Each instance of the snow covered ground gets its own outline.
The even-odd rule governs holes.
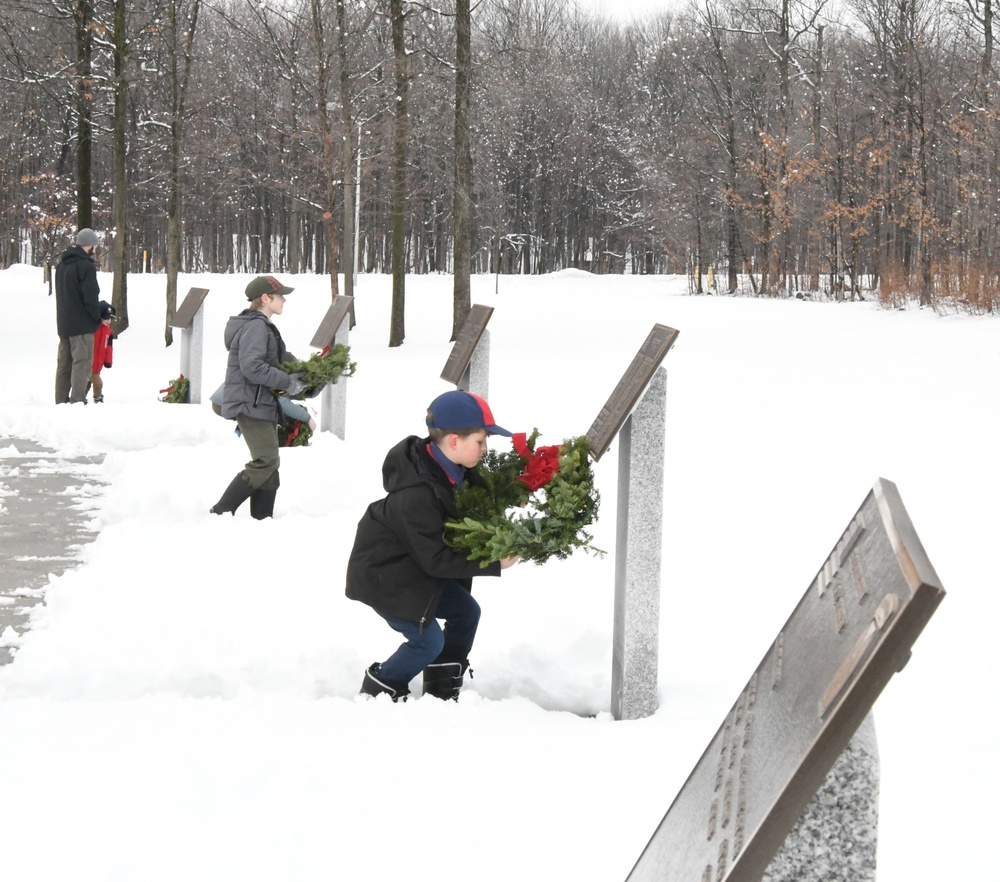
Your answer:
[[[343,597],[343,576],[356,522],[380,488],[384,452],[403,435],[421,432],[425,405],[448,386],[438,377],[450,351],[451,277],[409,277],[405,345],[388,349],[389,277],[361,277],[350,345],[359,369],[348,385],[347,439],[321,434],[310,448],[285,451],[274,520],[213,517],[207,511],[246,459],[246,447],[208,406],[164,405],[158,394],[178,373],[180,346],[163,347],[164,276],[129,277],[130,330],[115,343],[115,367],[105,372],[105,405],[52,405],[56,344],[54,308],[38,269],[16,266],[0,273],[10,310],[0,332],[5,381],[0,389],[0,448],[23,436],[70,455],[103,454],[104,494],[91,502],[95,542],[79,549],[79,567],[51,579],[26,637],[2,636],[17,654],[0,672],[0,869],[5,880],[325,880],[622,880],[753,670],[878,476],[894,481],[948,596],[874,710],[882,765],[879,882],[980,878],[993,832],[996,647],[1000,324],[997,319],[886,311],[869,304],[686,297],[682,278],[595,277],[573,272],[533,278],[474,277],[473,302],[492,305],[490,402],[499,423],[515,431],[540,428],[542,444],[585,433],[655,321],[681,330],[667,359],[668,401],[659,711],[647,720],[617,723],[609,717],[614,555],[516,567],[476,587],[484,612],[468,684],[458,703],[356,699],[364,668],[396,646],[395,636],[370,610]],[[188,275],[179,288],[207,287],[205,381],[209,392],[224,374],[222,326],[242,305],[246,276]],[[291,350],[302,357],[329,303],[324,278],[283,276],[295,288],[278,323]],[[594,467],[603,499],[596,544],[613,551],[617,460],[614,448]]]

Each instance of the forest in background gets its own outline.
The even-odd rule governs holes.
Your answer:
[[[91,226],[105,234],[104,264],[132,272],[335,272],[351,265],[356,240],[359,272],[454,273],[456,259],[473,273],[543,273],[574,267],[598,273],[688,273],[692,290],[853,298],[874,292],[889,305],[915,297],[922,304],[992,313],[1000,306],[999,147],[992,0],[845,0],[703,0],[625,24],[584,11],[565,0],[446,0],[440,5],[389,0],[0,0],[0,264],[48,262],[66,246],[77,226]]]

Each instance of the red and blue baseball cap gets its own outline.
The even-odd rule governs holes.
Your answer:
[[[490,434],[510,437],[512,433],[496,424],[488,403],[482,398],[472,393],[461,390],[454,390],[439,395],[429,406],[426,419],[427,427],[449,430],[484,429]]]

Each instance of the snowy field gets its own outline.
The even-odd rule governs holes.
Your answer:
[[[211,516],[208,509],[246,459],[246,447],[208,406],[164,405],[158,394],[178,374],[180,346],[163,347],[164,276],[129,277],[130,330],[115,343],[115,368],[105,371],[105,405],[52,405],[57,341],[54,308],[38,269],[17,266],[0,273],[11,309],[0,331],[5,380],[0,391],[0,449],[27,437],[69,455],[103,455],[104,494],[91,506],[95,542],[79,549],[79,567],[51,580],[28,635],[0,637],[16,658],[0,670],[0,875],[21,882],[296,880],[479,882],[565,879],[623,881],[686,776],[877,477],[894,481],[948,596],[874,710],[882,768],[878,882],[981,878],[993,829],[996,646],[1000,325],[996,319],[884,311],[870,304],[687,297],[683,278],[594,277],[574,272],[531,278],[473,278],[473,302],[492,305],[490,402],[499,423],[515,431],[540,428],[542,444],[585,433],[655,322],[681,330],[665,362],[668,373],[664,548],[658,713],[644,721],[614,722],[609,715],[614,556],[518,566],[476,586],[484,614],[472,660],[475,674],[457,703],[357,699],[364,667],[393,650],[396,636],[368,609],[343,597],[344,571],[357,520],[380,491],[381,458],[401,436],[422,432],[425,406],[448,386],[438,377],[450,352],[451,277],[408,278],[405,345],[388,349],[390,278],[361,277],[350,345],[359,369],[348,385],[347,440],[324,433],[308,448],[285,451],[274,520]],[[179,288],[206,287],[205,398],[224,373],[223,324],[244,305],[245,276],[188,275]],[[296,288],[277,322],[290,349],[301,357],[327,309],[329,286],[324,278],[281,276]],[[594,467],[603,499],[596,544],[614,550],[616,447]],[[112,278],[99,276],[108,300]]]

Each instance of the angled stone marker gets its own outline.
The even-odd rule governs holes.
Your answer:
[[[661,324],[655,324],[587,433],[587,438],[592,458],[597,461],[606,453],[615,437],[631,414],[652,377],[679,335],[679,331]]]
[[[879,759],[874,719],[871,712],[862,723],[768,866],[761,882],[827,882],[832,879],[843,879],[852,882],[875,882],[878,846]]]
[[[464,321],[440,376],[460,389],[469,391],[485,399],[489,398],[489,332],[486,328],[494,308],[474,303]]]
[[[913,644],[945,595],[911,522],[894,484],[881,478],[865,499],[739,697],[652,836],[627,879],[631,882],[650,880],[674,882],[758,882],[891,677],[906,664]]]
[[[198,288],[191,288],[170,323],[172,327],[181,328],[180,366],[179,371],[189,382],[189,392],[188,403],[201,404],[204,324],[204,301],[210,289]]]
[[[348,316],[354,297],[341,295],[333,301],[309,345],[321,350],[337,344],[349,346],[349,324],[343,320]],[[347,385],[342,378],[336,383],[326,385],[320,395],[320,405],[321,411],[319,427],[321,431],[331,431],[343,441],[346,436],[346,409]]]
[[[620,441],[617,509],[611,711],[616,720],[643,718],[655,713],[658,661],[662,522],[666,410],[666,371],[660,365],[680,332],[659,323],[652,328],[642,346],[588,432],[587,438],[593,460],[598,461],[618,435]]]

